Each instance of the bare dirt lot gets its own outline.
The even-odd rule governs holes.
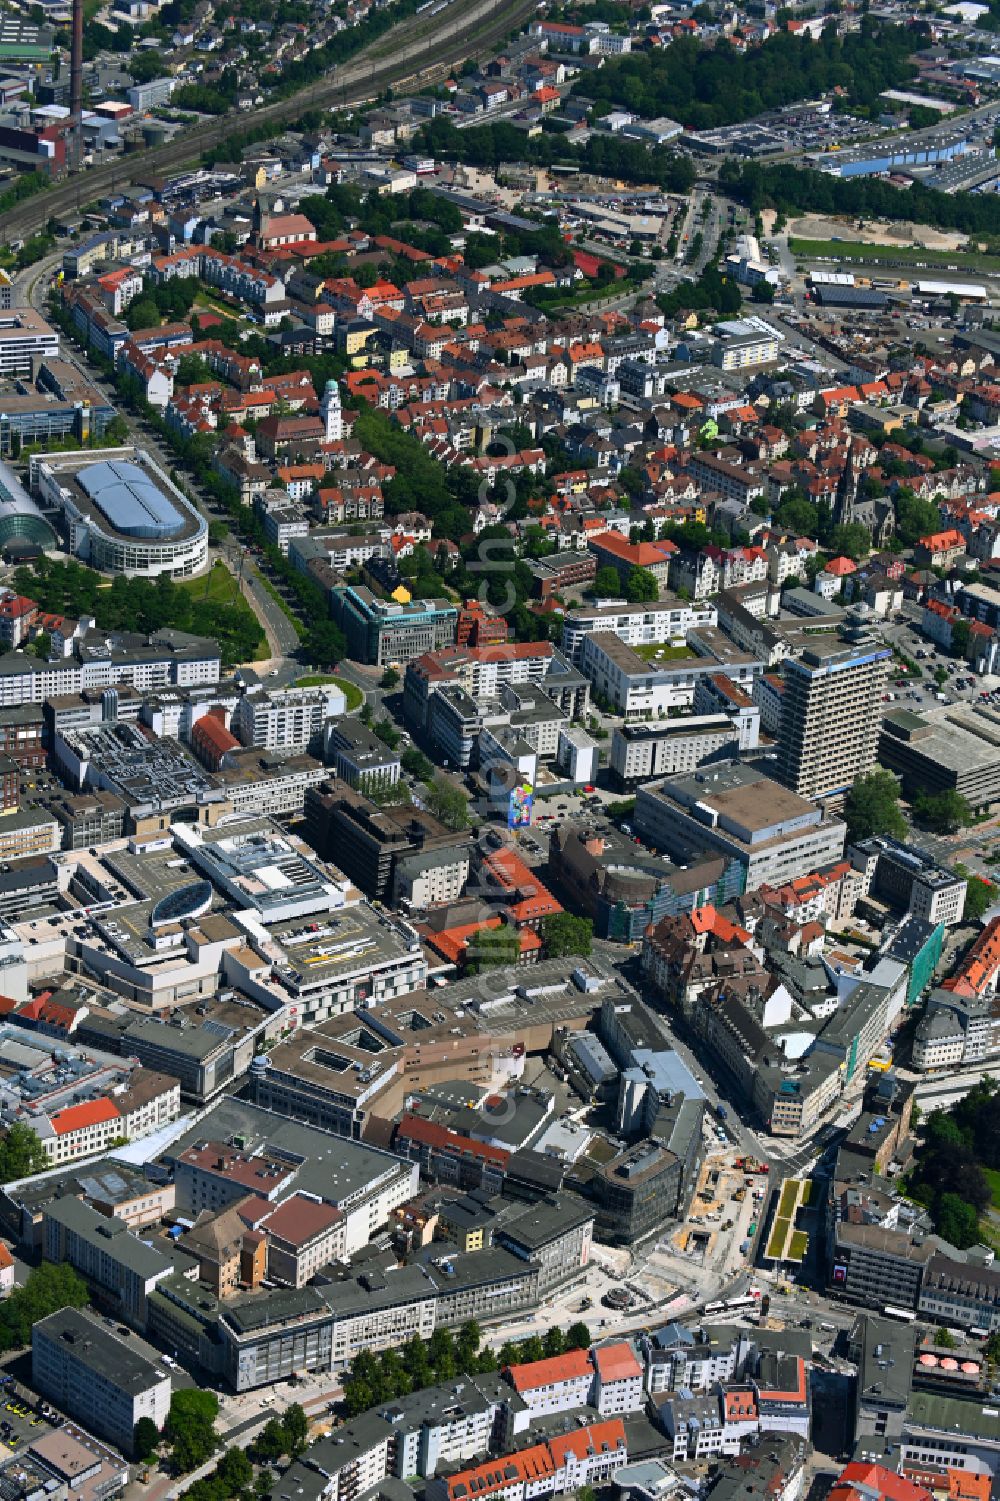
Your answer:
[[[830,216],[807,214],[789,222],[786,230],[790,236],[809,240],[830,240],[836,238],[873,244],[902,246],[917,245],[930,249],[952,250],[966,247],[968,237],[958,233],[941,231],[925,225],[914,224],[907,221],[892,222],[843,219]]]

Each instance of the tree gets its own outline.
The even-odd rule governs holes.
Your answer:
[[[218,1414],[218,1399],[213,1392],[195,1388],[174,1391],[164,1431],[171,1446],[171,1459],[174,1467],[182,1473],[198,1467],[210,1457],[216,1445],[215,1420]]]
[[[972,921],[978,921],[997,898],[997,887],[979,876],[972,876],[963,868],[956,867],[956,872],[965,876],[968,882],[963,916]]]
[[[216,1468],[216,1475],[223,1481],[230,1496],[237,1496],[251,1488],[253,1481],[253,1467],[244,1450],[236,1445],[227,1449]]]
[[[971,639],[971,622],[963,617],[952,622],[950,648],[953,656],[964,659],[967,655]]]
[[[161,323],[160,311],[156,303],[151,297],[143,295],[131,303],[125,314],[125,320],[130,330],[136,330],[159,327]]]
[[[428,808],[446,827],[455,832],[468,828],[469,819],[467,802],[463,792],[444,776],[439,775],[434,780],[430,787],[427,799]]]
[[[578,1321],[569,1326],[566,1332],[566,1350],[588,1349],[592,1342],[590,1330],[583,1322]]]
[[[400,740],[400,733],[389,717],[386,716],[376,722],[373,728],[376,736],[391,750],[396,750]]]
[[[308,1421],[307,1416],[301,1404],[293,1403],[286,1409],[282,1422],[286,1438],[289,1453],[294,1456],[301,1452],[305,1448],[308,1434]]]
[[[15,1123],[0,1138],[0,1182],[7,1183],[41,1172],[50,1165],[48,1157],[37,1134],[28,1126],[22,1123]]]
[[[433,1368],[435,1382],[452,1379],[456,1373],[456,1360],[454,1339],[450,1332],[444,1329],[436,1329],[432,1335],[428,1345],[428,1353]]]
[[[402,1358],[411,1378],[411,1390],[417,1391],[432,1383],[434,1375],[430,1362],[427,1344],[418,1336],[413,1335],[402,1348]]]
[[[389,666],[384,671],[380,680],[380,686],[386,690],[392,690],[400,683],[400,673],[395,667]]]
[[[270,1418],[253,1442],[254,1456],[263,1461],[277,1461],[288,1451],[288,1440],[282,1422],[275,1418]]]
[[[43,1263],[30,1273],[24,1286],[15,1290],[0,1307],[0,1350],[17,1348],[30,1343],[33,1324],[66,1307],[85,1307],[90,1301],[87,1284],[68,1263]]]
[[[470,936],[467,944],[465,968],[466,973],[474,975],[495,968],[515,966],[519,962],[521,947],[518,930],[501,921],[498,926],[482,928]]]
[[[816,539],[819,534],[819,511],[817,505],[798,493],[785,491],[775,511],[774,520],[782,528],[801,536]]]
[[[593,594],[598,598],[620,598],[622,593],[621,582],[617,570],[608,564],[597,570],[592,588]]]
[[[861,523],[847,523],[833,527],[826,545],[828,550],[836,555],[842,555],[856,561],[865,557],[871,550],[871,539],[867,529]]]
[[[342,631],[331,619],[317,619],[310,624],[302,643],[302,651],[308,662],[316,666],[333,667],[346,653],[346,639]]]
[[[956,1348],[957,1342],[954,1337],[947,1328],[941,1327],[936,1332],[934,1338],[934,1343],[936,1347],[947,1349],[952,1349]]]
[[[434,764],[418,748],[411,746],[402,752],[400,760],[403,768],[418,781],[430,782],[435,773]]]
[[[898,807],[899,787],[897,780],[892,773],[883,769],[877,769],[855,779],[845,801],[845,817],[849,842],[853,843],[876,834],[886,834],[902,839],[906,833],[906,823]]]
[[[593,923],[589,918],[579,917],[563,912],[544,919],[541,925],[541,937],[548,958],[558,958],[574,956],[588,957],[592,951]]]
[[[975,1208],[955,1193],[944,1193],[941,1198],[938,1210],[935,1216],[935,1229],[938,1234],[960,1250],[965,1249],[977,1243],[979,1239],[978,1217]]]
[[[379,1365],[369,1350],[360,1350],[354,1359],[350,1371],[344,1382],[344,1398],[349,1416],[355,1416],[385,1399],[388,1394],[383,1389]]]
[[[626,587],[626,598],[629,603],[639,603],[655,601],[659,598],[659,587],[656,577],[652,572],[645,568],[633,567],[630,571]]]
[[[1000,1362],[1000,1330],[991,1333],[987,1339],[984,1346],[984,1354],[986,1359],[993,1362]]]
[[[566,1351],[565,1336],[559,1326],[553,1326],[548,1329],[543,1337],[543,1344],[546,1358],[553,1358],[561,1355]]]
[[[144,1416],[136,1423],[133,1434],[133,1451],[138,1460],[148,1460],[156,1450],[160,1441],[160,1434],[153,1419]]]
[[[461,1371],[471,1375],[476,1369],[480,1344],[482,1340],[482,1331],[476,1320],[468,1320],[459,1328],[455,1343],[456,1360]]]
[[[948,833],[969,823],[971,819],[971,810],[967,800],[954,789],[947,789],[937,793],[918,793],[913,801],[913,813],[924,826],[935,832]]]
[[[920,537],[930,535],[940,529],[940,515],[936,505],[915,495],[913,491],[904,486],[899,489],[895,497],[896,533],[905,546],[912,547]]]

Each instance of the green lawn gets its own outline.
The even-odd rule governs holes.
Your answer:
[[[789,242],[792,254],[801,260],[830,259],[859,264],[872,263],[893,266],[931,269],[953,267],[960,271],[1000,273],[1000,257],[971,252],[927,249],[920,247],[879,245],[845,240],[809,240],[792,237]]]
[[[234,576],[224,564],[217,562],[204,574],[194,578],[176,581],[177,587],[189,594],[195,602],[208,604],[225,610],[247,619],[256,621],[256,617],[250,605],[241,592]],[[265,635],[255,650],[253,661],[266,661],[270,653]]]
[[[674,645],[651,643],[632,648],[638,656],[647,661],[665,664],[669,662],[691,659],[697,655],[690,647],[683,643]]]
[[[193,598],[223,605],[240,604],[249,609],[247,603],[240,593],[235,577],[223,563],[216,563],[205,573],[193,578],[176,581],[178,587],[191,594]]]
[[[364,698],[362,690],[348,680],[332,675],[326,675],[317,674],[303,676],[296,680],[296,686],[301,687],[317,686],[331,684],[339,686],[344,693],[348,713],[352,713],[361,708]]]

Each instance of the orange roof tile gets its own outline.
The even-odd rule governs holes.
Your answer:
[[[947,1473],[949,1501],[989,1501],[991,1493],[991,1477],[989,1473],[968,1471],[949,1467]]]
[[[397,1129],[397,1136],[431,1147],[450,1148],[461,1155],[480,1157],[502,1167],[506,1166],[511,1154],[505,1149],[495,1147],[487,1143],[480,1142],[412,1113],[404,1115]]]
[[[696,934],[710,933],[724,942],[738,942],[742,944],[749,944],[751,934],[726,918],[710,903],[698,908],[694,909],[690,915],[691,924]]]
[[[542,1481],[555,1474],[556,1466],[548,1444],[541,1443],[518,1453],[502,1457],[456,1473],[446,1480],[449,1501],[464,1501],[473,1496],[480,1498],[505,1489],[519,1481],[523,1484]]]
[[[562,1355],[508,1367],[508,1375],[516,1391],[521,1394],[541,1388],[591,1376],[593,1372],[589,1352],[585,1350],[573,1350]]]
[[[94,1125],[120,1119],[120,1112],[110,1099],[97,1099],[64,1108],[51,1116],[51,1124],[57,1135],[62,1135]]]
[[[642,1368],[630,1344],[624,1341],[612,1345],[600,1347],[595,1350],[595,1358],[600,1379],[604,1384],[616,1381],[633,1379],[642,1375]]]
[[[577,1461],[582,1463],[593,1455],[626,1448],[626,1437],[622,1419],[617,1418],[591,1425],[549,1440],[549,1448],[558,1467],[563,1468],[568,1454],[572,1454]]]
[[[956,548],[964,548],[966,544],[963,534],[955,528],[919,538],[919,544],[928,551],[933,552],[947,551]]]

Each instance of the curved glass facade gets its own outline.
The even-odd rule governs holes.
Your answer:
[[[157,902],[150,915],[150,927],[163,926],[204,915],[211,905],[214,890],[209,882],[203,880],[188,884],[169,893]]]

